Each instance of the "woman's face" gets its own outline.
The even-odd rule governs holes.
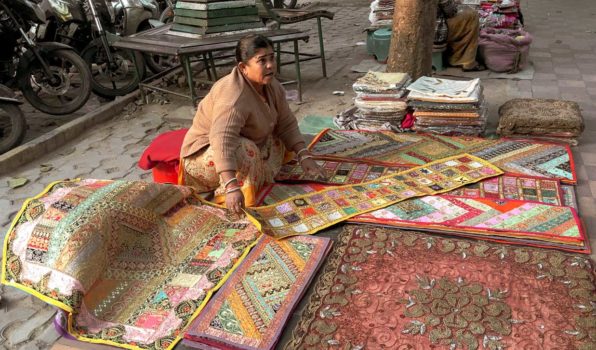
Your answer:
[[[272,48],[262,48],[256,50],[255,55],[249,59],[247,63],[240,62],[239,67],[244,75],[253,83],[261,85],[268,85],[272,80],[276,71],[276,62],[274,52]]]

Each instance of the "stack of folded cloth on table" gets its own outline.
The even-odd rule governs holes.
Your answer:
[[[584,129],[584,123],[579,106],[576,102],[550,99],[513,99],[503,104],[499,109],[499,124],[497,128],[497,134],[507,137],[540,139],[540,140],[560,142],[566,143],[572,145],[577,145],[579,137]]]
[[[373,0],[370,5],[371,11],[369,16],[369,20],[373,26],[391,26],[392,22],[394,11],[395,0]]]
[[[409,91],[407,106],[414,109],[414,131],[447,135],[462,135],[479,136],[485,131],[487,119],[487,109],[483,102],[482,88],[479,79],[468,81],[453,80],[428,77],[422,77],[407,87]]]
[[[401,123],[406,114],[407,106],[404,96],[406,92],[405,88],[411,81],[410,76],[406,73],[386,73],[369,71],[366,75],[358,79],[353,85],[353,89],[356,94],[355,103],[355,108],[350,116],[341,121],[342,127],[347,129],[364,130],[388,130],[401,131]]]
[[[175,5],[173,23],[167,34],[186,37],[196,38],[225,35],[238,34],[247,34],[250,32],[258,32],[267,30],[260,17],[254,0],[232,0],[215,2],[210,0],[178,0]]]

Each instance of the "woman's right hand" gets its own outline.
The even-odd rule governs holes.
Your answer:
[[[226,208],[231,211],[235,214],[240,215],[243,213],[243,209],[245,205],[243,193],[239,190],[231,192],[227,193],[225,197]]]

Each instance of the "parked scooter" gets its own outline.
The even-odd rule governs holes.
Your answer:
[[[118,0],[113,3],[109,0],[42,0],[49,2],[53,15],[46,25],[40,28],[37,35],[45,41],[57,41],[71,45],[80,52],[82,57],[89,65],[92,72],[92,89],[99,96],[110,98],[126,94],[135,90],[145,73],[145,67],[142,55],[137,52],[115,48],[112,44],[120,39],[120,34],[125,35],[134,33],[152,17],[157,16],[158,11],[157,4],[149,10],[144,4],[150,4],[152,0]],[[138,65],[138,74],[135,66],[135,61]]]
[[[0,41],[3,47],[0,51],[0,82],[12,87],[18,87],[31,105],[43,112],[56,115],[69,114],[79,109],[89,98],[91,90],[90,86],[91,72],[81,57],[69,46],[57,43],[41,43],[28,36],[27,32],[35,23],[44,23],[46,18],[42,7],[30,0],[0,0]]]
[[[25,117],[19,107],[22,102],[16,98],[16,96],[13,91],[4,85],[0,85],[0,154],[4,153],[21,143],[25,135],[26,127]]]

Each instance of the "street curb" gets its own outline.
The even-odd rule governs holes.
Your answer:
[[[136,100],[141,91],[137,90],[106,104],[93,111],[88,113],[42,135],[1,155],[0,156],[0,175],[4,174],[40,157],[51,152],[70,141],[81,135],[87,130],[120,114],[123,108],[130,103]]]

